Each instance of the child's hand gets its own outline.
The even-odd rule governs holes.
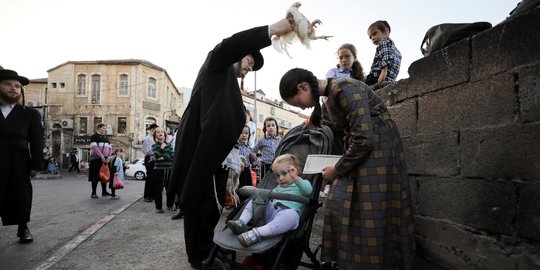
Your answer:
[[[297,167],[291,166],[288,167],[288,172],[291,178],[294,182],[298,182],[300,179],[299,175],[298,177],[298,172],[296,168]]]
[[[385,66],[385,67],[381,69],[381,72],[378,79],[378,83],[380,83],[384,82],[385,78],[386,78],[388,70],[388,66]]]

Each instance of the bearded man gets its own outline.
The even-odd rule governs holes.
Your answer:
[[[221,167],[222,162],[236,143],[246,121],[246,114],[237,78],[244,78],[248,72],[259,70],[263,65],[263,57],[259,50],[270,45],[272,36],[279,36],[292,31],[293,27],[287,19],[283,19],[273,24],[254,28],[239,32],[225,39],[210,51],[197,76],[190,100],[184,113],[176,137],[174,163],[172,175],[167,192],[170,196],[179,195],[181,211],[184,215],[184,232],[187,256],[192,268],[201,269],[203,262],[208,256],[213,244],[214,229],[220,217],[220,209],[216,199],[225,193],[225,183],[221,183],[215,175]]]
[[[32,193],[31,176],[35,176],[42,165],[42,151],[44,147],[43,131],[38,111],[24,106],[24,96],[23,85],[28,85],[29,81],[26,77],[20,76],[14,70],[0,70],[0,172],[0,215],[3,225],[18,225],[18,235],[20,243],[29,243],[33,241],[33,237],[27,225],[30,220],[32,201]]]

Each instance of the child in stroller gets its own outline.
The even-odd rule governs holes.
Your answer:
[[[268,202],[266,208],[266,224],[262,226],[246,231],[246,224],[251,220],[253,211],[252,212],[253,202],[251,199],[246,205],[239,219],[235,220],[228,220],[227,225],[234,234],[239,234],[238,238],[243,247],[247,247],[260,241],[265,238],[282,234],[290,230],[297,228],[300,218],[299,214],[305,205],[298,202],[285,200],[273,200]],[[276,179],[278,185],[271,191],[277,193],[284,193],[308,197],[312,192],[312,187],[309,181],[301,178],[302,172],[301,166],[298,158],[291,154],[283,154],[275,159],[271,167]]]

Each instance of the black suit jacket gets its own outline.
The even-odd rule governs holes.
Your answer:
[[[240,90],[233,66],[237,62],[250,53],[270,45],[271,41],[268,35],[268,26],[254,28],[237,33],[218,44],[208,55],[198,74],[196,81],[193,87],[192,96],[184,113],[177,134],[173,170],[168,192],[178,192],[182,206],[186,210],[195,210],[203,193],[213,189],[213,174],[220,165],[235,144],[245,123],[245,111]]]
[[[34,109],[16,105],[6,119],[0,112],[0,213],[4,225],[13,225],[29,221],[32,201],[32,188],[30,180],[30,172],[32,169],[40,171],[43,163],[42,158],[44,145],[43,136],[43,130],[40,119],[39,113]]]

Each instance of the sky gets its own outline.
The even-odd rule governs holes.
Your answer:
[[[47,70],[68,61],[142,59],[166,69],[176,87],[191,88],[208,52],[223,39],[237,32],[254,27],[272,24],[285,17],[286,10],[295,2],[280,0],[199,0],[195,1],[165,0],[144,1],[140,0],[0,0],[0,65],[31,79],[47,78]],[[310,20],[319,19],[324,23],[317,28],[317,34],[335,36],[328,41],[322,40],[312,41],[310,51],[298,43],[292,44],[289,49],[292,59],[275,51],[271,46],[261,50],[265,58],[265,65],[259,72],[248,74],[245,81],[248,90],[262,89],[270,99],[280,99],[278,86],[281,76],[291,68],[300,67],[310,70],[318,77],[322,78],[328,70],[337,64],[337,48],[344,43],[351,43],[356,46],[359,60],[367,74],[371,65],[376,48],[367,37],[367,27],[376,20],[387,20],[392,29],[391,36],[402,55],[402,66],[397,80],[407,78],[409,64],[423,57],[420,51],[420,44],[426,32],[431,26],[442,23],[461,23],[485,21],[495,25],[503,21],[520,0],[454,0],[450,1],[432,0],[305,0],[299,10]]]

